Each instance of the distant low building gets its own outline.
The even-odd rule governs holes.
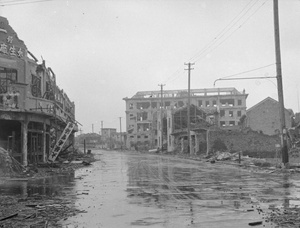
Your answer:
[[[279,102],[269,97],[266,98],[246,111],[246,126],[252,129],[252,130],[260,132],[267,135],[275,135],[281,133],[280,113],[279,106]],[[294,114],[292,110],[285,109],[285,118],[286,128],[292,127]]]

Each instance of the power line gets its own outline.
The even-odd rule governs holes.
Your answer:
[[[189,60],[191,60],[195,59],[194,63],[195,62],[199,61],[204,55],[205,54],[211,53],[213,51],[222,44],[230,37],[239,29],[257,12],[268,0],[267,0],[260,5],[248,18],[242,22],[242,24],[233,31],[218,44],[214,48],[213,45],[214,45],[221,40],[221,38],[225,36],[238,22],[242,20],[251,9],[257,4],[259,0],[257,0],[253,3],[254,0],[250,0],[247,4],[230,22],[230,23],[225,26],[210,43],[209,43],[195,55]],[[179,69],[164,81],[165,82],[171,82],[178,78],[179,76],[183,75],[183,71],[181,74],[179,67]]]
[[[258,68],[256,68],[249,70],[234,74],[225,76],[220,79],[229,78],[230,77],[239,75],[255,71],[261,69],[266,68],[270,66],[275,65],[275,63],[271,63],[273,64],[269,64]]]
[[[222,29],[221,32],[219,32],[215,38],[202,49],[193,57],[192,56],[191,60],[195,59],[202,54],[212,46],[221,38],[232,29],[234,25],[238,23],[249,11],[259,0],[256,0],[256,2],[250,6],[247,10],[246,9],[250,3],[254,1],[255,0],[251,0],[240,12],[237,16],[232,19],[229,24]],[[235,21],[235,22],[233,21],[237,18],[239,19]],[[247,11],[243,13],[244,10],[245,11],[245,10]],[[240,17],[238,16],[241,14],[242,14]],[[233,25],[230,24],[234,23],[233,24]]]
[[[258,10],[269,0],[264,1],[257,9],[256,7],[256,9],[250,16],[246,18],[247,19],[243,21],[242,24],[241,24],[226,37],[218,44],[216,45],[218,46],[213,47],[211,46],[213,46],[213,44],[203,52],[201,56],[200,53],[198,59],[196,57],[195,62],[196,62],[203,58],[204,56],[203,54],[207,54],[212,52],[222,44],[229,38],[238,30],[243,27],[244,24],[249,21],[249,20],[254,14],[258,12]],[[211,50],[205,53],[205,51],[209,49],[210,47],[211,49],[211,47],[213,48]],[[217,43],[216,41],[214,44]]]
[[[10,3],[10,2],[0,3],[0,6],[9,6],[18,5],[29,4],[41,2],[52,1],[54,0],[41,0],[33,1],[19,0],[20,1],[25,1],[23,2],[17,2],[16,0],[16,3],[12,3],[14,2]]]

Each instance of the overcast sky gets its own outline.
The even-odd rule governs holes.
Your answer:
[[[233,77],[276,76],[272,0],[76,0],[68,1],[58,0],[29,3],[37,0],[1,0],[0,14],[8,19],[10,24],[32,53],[40,60],[46,60],[46,65],[52,68],[57,76],[57,83],[76,104],[76,119],[84,126],[80,126],[84,133],[92,132],[92,124],[94,124],[94,132],[99,132],[103,121],[104,127],[119,128],[119,117],[122,117],[122,130],[125,131],[125,104],[124,97],[131,97],[138,91],[160,90],[158,84],[165,83],[165,90],[178,89],[187,89],[187,73],[184,69],[184,62],[195,62],[194,69],[191,73],[191,88],[213,88],[215,79],[259,68],[260,69]],[[298,92],[300,85],[300,0],[279,0],[281,51],[285,107],[299,112]],[[248,94],[247,105],[248,109],[268,96],[278,100],[276,79],[257,80],[218,81],[215,87],[234,87],[241,92],[244,88]]]

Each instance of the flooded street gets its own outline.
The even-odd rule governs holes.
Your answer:
[[[213,164],[196,161],[186,160],[150,154],[141,154],[129,152],[103,151],[94,151],[100,160],[94,163],[93,168],[83,169],[76,173],[76,181],[74,187],[65,190],[66,195],[72,198],[76,195],[75,207],[86,212],[69,218],[61,223],[66,227],[249,227],[250,222],[263,222],[258,227],[276,227],[270,222],[265,222],[264,212],[277,207],[287,207],[293,204],[299,205],[299,180],[295,180],[296,175],[292,176],[293,180],[282,174],[263,174],[229,165]]]
[[[1,195],[16,195],[21,198],[41,196],[53,196],[61,200],[61,204],[76,209],[79,213],[65,214],[62,220],[58,221],[57,225],[47,227],[55,227],[59,226],[68,228],[77,227],[209,227],[250,227],[249,223],[254,223],[255,227],[277,227],[269,220],[269,214],[278,208],[282,211],[300,204],[299,193],[300,182],[298,174],[284,174],[280,172],[273,173],[269,170],[260,170],[256,168],[241,168],[237,166],[218,163],[214,164],[153,154],[145,154],[129,152],[94,150],[95,158],[98,159],[93,165],[78,169],[73,176],[60,175],[45,179],[23,181],[19,180],[1,181],[0,186]],[[59,206],[57,199],[51,206]],[[283,226],[287,227],[299,227],[297,226]]]

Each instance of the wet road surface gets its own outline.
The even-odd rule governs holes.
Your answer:
[[[65,228],[80,227],[92,228],[101,227],[173,227],[235,227],[239,228],[248,227],[250,222],[263,222],[254,227],[276,227],[276,224],[267,221],[266,212],[271,212],[273,208],[285,208],[300,205],[300,179],[298,174],[264,173],[270,171],[254,169],[247,169],[219,163],[215,164],[164,156],[153,154],[143,154],[131,152],[109,151],[94,150],[93,152],[98,160],[91,166],[77,170],[74,176],[55,176],[46,179],[23,181],[0,181],[0,194],[5,195],[17,195],[23,198],[33,195],[59,195],[73,207],[83,212],[60,221],[60,225]]]
[[[250,227],[248,223],[261,221],[263,223],[255,227],[276,227],[271,222],[265,222],[263,211],[269,210],[273,208],[300,204],[299,193],[300,182],[297,176],[292,177],[281,174],[266,174],[258,173],[254,170],[248,170],[224,164],[213,164],[196,161],[179,159],[172,157],[167,157],[151,154],[141,154],[130,152],[102,151],[93,151],[99,160],[89,169],[85,168],[77,171],[75,185],[64,190],[67,196],[76,197],[74,206],[87,212],[79,214],[62,222],[65,227],[240,227]]]

